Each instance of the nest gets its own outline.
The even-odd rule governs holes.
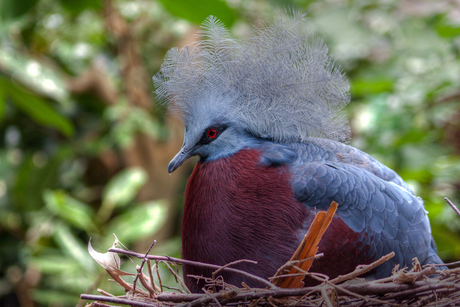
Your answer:
[[[332,279],[325,275],[308,271],[309,265],[322,254],[317,254],[315,248],[309,250],[314,252],[313,256],[300,252],[305,250],[305,243],[313,237],[309,230],[299,248],[289,262],[282,266],[274,276],[268,280],[244,271],[233,268],[235,264],[249,260],[240,260],[222,266],[197,262],[165,256],[148,255],[155,241],[145,255],[116,247],[120,243],[117,239],[108,253],[97,253],[89,243],[88,249],[91,255],[108,273],[117,284],[125,289],[126,296],[115,296],[101,289],[97,289],[101,295],[82,294],[80,299],[93,301],[88,306],[108,306],[107,303],[114,303],[118,305],[150,307],[155,306],[254,306],[258,305],[275,306],[460,306],[460,267],[450,269],[438,270],[439,266],[451,267],[460,264],[459,262],[442,265],[422,265],[414,257],[411,269],[395,267],[390,277],[370,281],[359,277],[394,257],[393,252],[370,264],[360,265],[352,272]],[[193,276],[198,279],[203,279],[206,285],[203,289],[203,293],[190,293],[179,273],[177,266],[183,264],[212,268],[214,272],[211,277]],[[264,284],[266,288],[252,288],[243,283],[240,288],[227,283],[218,273],[222,271],[227,271],[242,275],[247,279],[252,279]],[[176,280],[178,287],[174,291],[168,290],[163,286],[158,267],[159,263],[164,263]],[[119,253],[138,258],[142,260],[135,273],[121,271]],[[298,284],[306,275],[319,281],[318,286],[308,287],[301,287],[304,283]],[[132,283],[127,282],[120,276],[131,275],[135,277]],[[316,234],[312,247],[316,246],[321,237]],[[327,213],[333,216],[334,212],[326,212],[321,220],[328,220]],[[323,231],[329,225],[322,222]]]
[[[441,271],[436,269],[436,265],[421,266],[415,258],[411,270],[394,268],[392,276],[371,281],[363,280],[360,276],[391,258],[395,254],[391,253],[368,265],[360,265],[351,273],[332,279],[325,275],[317,273],[302,272],[291,275],[307,275],[320,281],[319,285],[313,287],[293,288],[282,288],[267,280],[249,273],[232,268],[232,265],[247,260],[241,260],[225,266],[206,264],[165,256],[156,256],[136,253],[131,251],[113,247],[105,254],[98,254],[114,260],[112,264],[108,262],[102,263],[101,258],[95,258],[107,271],[114,281],[126,290],[126,296],[118,297],[99,289],[100,295],[81,294],[81,299],[94,300],[88,306],[107,306],[106,303],[115,303],[119,305],[148,307],[181,305],[186,306],[253,306],[257,305],[280,306],[377,306],[385,305],[392,306],[451,306],[460,305],[460,268],[449,269]],[[176,269],[176,265],[183,263],[213,268],[215,270],[212,278],[194,277],[206,280],[206,286],[202,294],[190,293]],[[267,288],[251,288],[244,284],[240,287],[228,284],[216,273],[224,270],[234,272],[259,281],[263,281]],[[176,292],[164,290],[158,270],[158,263],[164,263],[175,277],[179,287]],[[128,273],[120,270],[118,254],[124,254],[142,259],[141,265],[137,267],[137,273]],[[131,275],[135,276],[133,283],[128,283],[120,277],[124,275]],[[146,266],[148,274],[142,273]],[[152,260],[155,264],[152,268]]]

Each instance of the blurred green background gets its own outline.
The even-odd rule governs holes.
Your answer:
[[[334,59],[343,67],[351,83],[352,102],[347,108],[353,131],[353,145],[367,152],[399,173],[425,201],[441,257],[447,261],[460,259],[460,220],[442,199],[446,197],[460,205],[460,5],[458,1],[380,0],[279,1],[209,0],[194,1],[176,0],[80,0],[0,0],[0,306],[75,306],[81,293],[95,293],[98,286],[119,295],[124,292],[106,281],[109,276],[88,256],[87,245],[90,236],[95,250],[103,252],[113,243],[113,233],[132,250],[144,253],[154,238],[160,241],[151,253],[179,256],[182,191],[194,162],[189,162],[169,177],[166,165],[182,144],[182,125],[155,101],[151,76],[157,72],[167,50],[174,46],[182,46],[192,41],[200,23],[211,13],[228,25],[235,37],[241,37],[256,20],[276,16],[275,8],[290,5],[308,11],[312,28],[325,40]],[[134,272],[134,264],[128,261],[121,268]]]

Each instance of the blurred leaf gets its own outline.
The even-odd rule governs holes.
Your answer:
[[[116,233],[120,241],[125,243],[127,245],[134,241],[138,241],[154,234],[162,227],[167,217],[167,204],[163,201],[152,201],[147,203],[137,204],[132,206],[125,212],[110,221],[106,233]]]
[[[48,289],[44,290],[34,289],[32,293],[34,300],[40,303],[41,306],[52,306],[59,302],[59,306],[74,306],[77,300],[75,294],[71,293],[67,293],[59,290],[52,290]]]
[[[122,171],[112,178],[106,186],[102,195],[102,204],[97,214],[98,219],[100,223],[106,222],[110,217],[114,208],[124,206],[133,201],[138,191],[147,180],[147,174],[143,169],[134,167],[134,168],[127,169]]]
[[[372,77],[363,77],[354,79],[351,85],[351,91],[353,96],[357,95],[358,96],[366,96],[368,95],[391,91],[393,86],[394,81],[386,78],[385,76],[374,76]]]
[[[88,285],[94,282],[94,274],[97,272],[96,267],[90,257],[88,256],[89,265],[94,267],[94,270],[83,269],[79,262],[64,254],[61,247],[60,249],[52,248],[45,248],[38,254],[33,256],[28,263],[32,267],[38,270],[41,274],[40,284],[42,289],[47,289],[39,292],[44,296],[39,299],[34,296],[34,299],[45,300],[44,305],[49,306],[53,305],[57,299],[53,290],[59,290],[62,296],[68,296],[77,297],[88,288]],[[51,297],[45,298],[47,293],[52,293]],[[67,304],[64,306],[70,306],[73,304]]]
[[[148,178],[146,171],[141,168],[133,168],[125,169],[112,178],[106,186],[103,192],[103,206],[118,207],[126,205],[130,202],[133,201],[136,195],[139,190],[146,182]]]
[[[439,215],[443,212],[445,204],[445,203],[440,201],[441,198],[437,197],[431,197],[431,199],[425,199],[425,208],[428,213],[430,220],[440,216]]]
[[[65,147],[61,147],[61,151],[48,158],[48,162],[44,166],[38,167],[34,161],[34,153],[29,154],[22,158],[22,162],[16,172],[16,177],[12,191],[12,195],[15,205],[15,210],[26,212],[39,209],[43,207],[43,190],[53,188],[57,185],[57,174],[63,160],[68,154],[65,149]],[[23,192],[27,190],[27,194]]]
[[[405,146],[408,144],[415,143],[419,143],[425,139],[427,135],[426,132],[419,129],[414,128],[405,133],[393,143],[396,148],[400,147]]]
[[[85,10],[89,9],[96,10],[100,10],[102,7],[102,1],[100,0],[82,0],[74,1],[62,0],[58,0],[59,3],[67,10],[75,15],[80,13]]]
[[[179,18],[185,19],[196,24],[201,24],[209,15],[213,15],[223,22],[228,28],[234,23],[237,18],[237,15],[235,11],[229,7],[225,1],[217,0],[203,0],[199,1],[177,0],[159,0],[168,11],[173,15]]]
[[[410,168],[405,168],[399,172],[399,174],[405,181],[414,180],[420,183],[430,183],[433,177],[433,175],[428,169],[418,168],[414,169]]]
[[[409,143],[401,149],[402,158],[404,159],[405,167],[406,169],[411,170],[411,169],[416,170],[420,169],[421,170],[428,170],[432,169],[433,160],[434,161],[444,154],[440,148],[434,144],[426,144],[414,145],[413,143]]]
[[[46,206],[50,211],[63,219],[73,225],[79,228],[84,230],[89,233],[96,233],[97,229],[94,224],[94,214],[91,207],[71,197],[62,191],[48,191],[50,190],[44,192],[43,196]]]
[[[66,81],[60,70],[44,61],[45,62],[40,62],[34,59],[29,55],[25,54],[22,52],[13,52],[7,48],[5,49],[0,49],[0,64],[7,75],[14,76],[14,80],[24,87],[31,90],[37,96],[48,97],[64,106],[69,106],[69,100],[70,94],[67,90]],[[7,81],[7,90],[10,89],[10,83]],[[75,56],[71,59],[76,62]],[[12,84],[18,86],[16,82]],[[81,62],[77,63],[81,66]]]
[[[0,3],[0,20],[2,21],[6,19],[14,19],[19,17],[23,15],[29,11],[30,9],[34,7],[38,0],[23,0],[19,1],[15,0],[1,0]]]
[[[433,171],[436,176],[440,182],[455,182],[459,180],[460,176],[460,156],[451,156],[445,155],[447,156],[443,156],[436,160],[433,166]]]
[[[0,122],[4,116],[6,104],[6,88],[4,88],[5,85],[6,84],[0,81]]]
[[[158,121],[154,120],[149,113],[142,109],[137,107],[133,107],[124,101],[120,102],[105,109],[104,116],[113,123],[110,133],[112,139],[118,146],[125,147],[131,145],[133,139],[139,132],[143,133],[155,139],[159,138],[163,134],[165,134]]]
[[[450,230],[444,225],[436,222],[432,222],[431,225],[432,234],[437,245],[438,251],[439,256],[444,259],[459,259],[460,255],[460,246],[459,242],[460,240],[459,235],[455,233]]]
[[[454,38],[459,36],[460,34],[460,26],[456,26],[448,23],[446,19],[446,17],[442,17],[435,25],[435,29],[440,36],[443,37]]]
[[[59,223],[56,227],[54,235],[54,238],[64,255],[67,255],[66,260],[70,262],[75,262],[79,264],[81,269],[91,272],[96,272],[96,266],[87,252],[86,246],[83,245],[81,241],[72,233],[70,229],[67,225],[63,223]]]
[[[0,77],[0,83],[4,83],[0,86],[7,90],[7,95],[11,97],[16,106],[38,123],[47,126],[55,128],[67,136],[73,135],[74,131],[72,123],[67,119],[59,114],[42,98],[33,94],[14,83],[4,78]]]
[[[81,270],[81,267],[76,262],[67,260],[61,253],[59,253],[56,249],[56,253],[52,254],[46,253],[41,253],[40,256],[31,259],[30,264],[41,271],[42,273],[47,274],[58,275],[64,272],[71,272],[77,270]]]

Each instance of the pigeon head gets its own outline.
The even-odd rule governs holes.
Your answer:
[[[304,13],[292,12],[290,16],[282,15],[254,29],[252,34],[241,40],[232,39],[228,31],[215,17],[211,16],[204,22],[197,42],[180,49],[174,48],[169,51],[159,72],[153,77],[157,95],[174,113],[179,114],[185,126],[184,142],[180,151],[169,164],[168,171],[172,172],[191,156],[198,155],[204,160],[210,161],[231,155],[246,147],[253,147],[263,141],[286,143],[304,142],[313,137],[344,141],[349,138],[349,125],[341,109],[349,102],[349,84],[341,69],[334,64],[323,41],[309,31]]]

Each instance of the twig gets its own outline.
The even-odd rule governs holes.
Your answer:
[[[283,276],[282,272],[286,270],[290,270],[293,266],[313,259],[317,259],[324,256],[324,253],[319,253],[314,256],[298,260],[294,260],[290,261],[287,262],[278,269],[274,276],[269,278],[269,280],[273,282],[273,280],[284,277],[291,276],[298,276],[300,275],[295,273],[293,274],[284,274]]]
[[[163,285],[163,288],[170,290],[172,290],[179,293],[184,293],[180,288],[176,287],[169,286],[165,285]]]
[[[302,270],[299,268],[294,266],[296,269],[313,278],[319,281],[326,283],[335,288],[337,292],[348,294],[348,295],[357,297],[365,301],[371,300],[379,304],[386,303],[388,303],[381,300],[370,298],[366,298],[355,291],[351,291],[347,289],[345,285],[336,285],[330,281],[328,276],[320,273],[307,272]],[[324,285],[321,285],[316,287],[312,289],[314,290],[309,292],[310,293],[316,292],[318,287],[322,288],[320,287],[324,287]],[[392,305],[391,302],[390,305]]]
[[[385,304],[392,305],[396,305],[389,302],[374,298],[370,297],[367,297],[354,292],[347,289],[345,285],[338,285],[334,284],[329,281],[327,283],[329,284],[336,289],[337,292],[361,299],[362,301],[367,302],[371,301],[380,305],[387,305]]]
[[[191,292],[185,284],[183,280],[179,275],[178,273],[173,270],[167,262],[164,262],[167,267],[171,273],[172,273],[176,280],[183,288],[187,293],[191,293]]]
[[[155,290],[158,291],[160,290],[157,286],[154,281],[152,269],[151,262],[150,260],[147,260],[147,264],[148,270],[149,275],[150,283]]]
[[[148,307],[152,307],[151,303],[142,302],[118,297],[108,297],[100,295],[96,295],[82,294],[80,299],[99,301],[115,303],[120,304],[124,304],[129,306]]]
[[[178,263],[183,264],[191,265],[201,267],[205,267],[213,269],[218,269],[223,267],[219,265],[209,264],[188,260],[176,258],[168,256],[159,256],[145,255],[147,259],[157,260],[164,261],[170,261]],[[245,276],[261,283],[268,287],[273,289],[278,288],[267,280],[260,277],[244,271],[232,268],[227,267],[223,269],[223,270]],[[112,252],[128,255],[142,259],[143,259],[144,255],[134,252],[130,251],[126,251],[122,249],[116,248],[110,248],[109,251]]]
[[[388,293],[398,293],[402,291],[419,288],[428,284],[424,281],[417,281],[411,284],[407,284],[387,283],[384,284],[378,283],[378,280],[371,282],[366,282],[355,284],[346,284],[341,286],[344,288],[355,293],[363,295],[384,295]]]
[[[322,286],[321,289],[321,295],[325,303],[328,307],[334,307],[334,306],[330,298],[328,293],[327,292],[328,289],[331,289],[325,286]]]
[[[290,289],[288,288],[266,289],[259,288],[253,289],[249,291],[241,291],[234,296],[230,297],[233,290],[216,293],[215,296],[218,299],[225,298],[231,301],[246,300],[255,299],[260,297],[265,298],[271,296],[275,297],[292,296],[300,296],[304,295],[314,289],[319,291],[319,287],[306,287],[304,288],[294,288]],[[190,301],[198,299],[204,296],[204,294],[182,294],[162,293],[156,298],[160,301],[183,302]]]
[[[428,264],[423,266],[423,267],[430,266],[436,266],[434,267],[443,266],[451,266],[460,264],[460,261],[456,261],[454,262],[447,263],[437,264]]]
[[[316,272],[312,272],[306,271],[294,265],[293,267],[303,275],[311,277],[321,282],[325,282],[329,280],[329,276],[326,275],[321,273]]]
[[[460,289],[460,285],[458,285],[451,283],[447,283],[441,284],[437,283],[433,283],[433,284],[424,285],[413,289],[410,289],[402,291],[395,293],[391,293],[387,294],[387,298],[405,297],[419,293],[428,291],[433,290],[437,290],[443,288],[459,290]]]
[[[97,289],[98,292],[106,296],[111,297],[116,297],[116,296],[110,293],[105,291],[102,289]]]
[[[315,287],[307,287],[305,288],[295,288],[291,289],[287,288],[267,289],[253,289],[249,291],[242,291],[237,293],[236,295],[232,296],[233,290],[221,292],[214,294],[215,298],[219,300],[225,298],[227,302],[244,300],[245,301],[253,299],[264,298],[271,296],[275,297],[294,296],[301,296],[310,291]],[[204,294],[198,294],[200,297],[196,298],[196,294],[169,295],[161,294],[156,298],[160,301],[164,301],[179,302],[190,301],[190,297],[191,298],[195,296],[195,300],[204,296]],[[316,289],[319,291],[319,288],[315,288]]]
[[[344,281],[352,279],[358,276],[368,272],[385,262],[394,257],[395,253],[391,252],[370,264],[366,265],[360,265],[352,272],[345,275],[341,275],[331,280],[330,282],[334,284],[340,283]]]
[[[214,280],[215,275],[216,275],[221,271],[228,267],[244,262],[255,264],[257,264],[257,261],[250,260],[246,259],[242,259],[238,260],[228,263],[225,265],[221,267],[212,273],[213,278]]]
[[[458,215],[460,216],[460,210],[446,197],[444,198],[446,201],[452,208],[457,214]]]
[[[133,282],[133,291],[135,294],[136,290],[136,284],[139,277],[142,271],[142,269],[144,265],[147,260],[147,258],[146,258],[148,254],[152,248],[156,243],[156,240],[154,240],[148,249],[145,255],[143,256],[141,265],[139,268],[135,278]]]
[[[416,273],[415,277],[415,281],[421,280],[422,278],[426,276],[430,276],[436,274],[436,268],[433,266],[428,266],[421,271]]]
[[[433,301],[438,301],[438,292],[441,293],[443,292],[441,291],[437,291],[439,292],[433,291],[433,294],[430,295],[420,299],[419,304],[419,306],[423,306],[428,304],[429,303]],[[457,291],[458,290],[446,289],[448,293],[453,291]],[[437,306],[439,305],[437,304],[436,304]]]
[[[118,284],[128,291],[133,291],[133,293],[139,293],[143,295],[148,295],[146,294],[148,293],[141,289],[136,289],[136,291],[133,290],[133,288],[132,284],[129,283],[122,279],[120,275],[119,275],[115,272],[111,270],[106,270],[109,275],[114,279],[112,280],[118,283]]]
[[[149,285],[147,281],[149,280],[147,276],[141,272],[140,268],[138,265],[139,270],[141,273],[141,277],[138,279],[140,280],[142,285],[148,290],[150,299],[151,298],[154,298],[155,294],[155,292],[153,288]]]
[[[295,273],[291,273],[287,274],[279,275],[275,277],[271,277],[271,279],[284,278],[289,277],[304,276],[312,274],[312,272],[308,272],[304,271],[303,272]],[[322,279],[321,281],[323,281]]]
[[[215,303],[216,301],[216,304],[220,307],[222,307],[222,304],[214,297],[212,297],[212,293],[209,293],[209,291],[205,291],[205,292],[209,297],[210,295]]]
[[[157,277],[159,281],[160,287],[160,291],[163,292],[163,287],[161,278],[159,272],[159,261],[157,260],[155,260],[156,265],[155,270],[156,268]]]
[[[113,306],[97,302],[93,302],[88,306],[91,307],[111,307]]]
[[[219,299],[224,298],[222,297],[230,298],[235,296],[236,295],[236,291],[235,290],[231,290],[223,293],[221,292],[215,294],[211,294],[206,292],[205,294],[201,295],[201,297],[197,299],[185,304],[179,305],[176,307],[183,307],[188,306],[186,307],[200,306],[205,305],[212,301],[215,301],[219,303]]]

